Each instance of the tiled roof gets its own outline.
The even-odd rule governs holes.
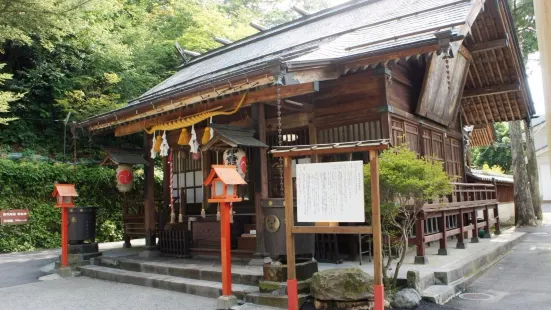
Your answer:
[[[512,175],[501,174],[487,171],[472,169],[471,168],[470,172],[467,172],[470,176],[481,181],[488,182],[493,182],[494,179],[497,183],[501,183],[514,184],[514,180]]]
[[[217,79],[226,74],[236,74],[247,71],[251,67],[282,62],[289,63],[347,57],[435,39],[434,32],[452,29],[449,25],[464,22],[475,1],[441,0],[360,0],[349,2],[293,21],[246,38],[197,57],[185,65],[175,74],[151,89],[129,104],[135,104],[165,95],[191,89],[196,85]],[[354,46],[368,44],[364,47],[349,49]]]

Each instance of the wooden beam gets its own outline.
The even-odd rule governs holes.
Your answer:
[[[332,154],[344,154],[358,152],[385,150],[389,148],[389,144],[379,144],[381,145],[355,146],[346,147],[338,148],[334,147],[321,149],[314,149],[295,151],[277,152],[271,154],[275,157],[284,157],[291,156],[295,157],[302,156],[323,155]]]
[[[372,214],[371,223],[372,221],[373,247],[374,281],[375,309],[384,309],[383,263],[383,256],[382,229],[380,205],[380,194],[379,171],[379,156],[377,151],[371,150],[369,154],[371,174],[371,204]]]
[[[281,120],[281,126],[282,130],[292,129],[296,128],[307,127],[309,124],[309,114],[311,113],[305,112],[301,112],[297,113],[290,114],[282,115]],[[277,118],[272,118],[270,119],[266,119],[265,123],[267,131],[272,132],[277,130],[278,126],[278,122]]]
[[[258,89],[260,87],[273,84],[274,80],[273,76],[264,75],[255,77],[245,78],[241,81],[230,84],[229,82],[225,85],[212,85],[212,88],[207,91],[201,90],[189,94],[155,102],[137,107],[139,104],[133,105],[118,112],[114,111],[111,115],[106,115],[94,118],[77,125],[81,127],[88,127],[90,131],[112,127],[131,121],[144,120],[149,117],[155,117],[162,113],[166,113],[174,111],[180,111],[185,108],[191,107],[195,104],[231,95],[235,95],[239,92]],[[221,88],[214,88],[219,86]]]
[[[303,234],[301,233],[308,234],[312,233],[315,234],[372,234],[372,226],[294,226],[291,231],[295,234]]]
[[[292,288],[289,288],[288,297],[289,309],[298,310],[298,298],[296,290],[296,269],[295,246],[295,239],[292,230],[295,222],[294,217],[293,189],[292,172],[292,159],[288,157],[283,158],[284,172],[284,195],[285,199],[284,203],[285,209],[285,227],[287,266],[287,280],[289,285],[291,283]]]
[[[520,91],[520,84],[505,84],[503,85],[493,86],[474,89],[466,89],[463,94],[463,99],[468,98],[480,96],[485,96],[505,93],[512,92]]]
[[[509,46],[509,42],[508,35],[506,38],[489,41],[476,44],[472,45],[468,50],[472,53],[478,53],[480,52],[493,50]]]
[[[123,136],[139,132],[154,125],[168,121],[195,114],[221,106],[223,111],[233,110],[237,106],[243,94],[236,94],[226,98],[210,101],[205,104],[197,105],[193,107],[178,110],[146,120],[140,120],[124,125],[115,128],[115,136]],[[277,96],[276,87],[273,86],[250,92],[241,107],[246,107],[258,102],[267,102],[275,100]],[[282,86],[280,89],[280,98],[282,99],[310,93],[314,92],[317,90],[315,83],[307,83],[288,86]]]
[[[252,151],[255,152],[254,157],[257,162],[256,167],[259,167],[258,172],[255,173],[255,178],[258,177],[259,179],[255,181],[255,209],[256,239],[256,256],[260,258],[264,257],[265,250],[264,241],[264,217],[263,208],[260,200],[268,198],[268,179],[267,156],[266,149],[262,148],[256,148]],[[265,107],[263,103],[259,103],[253,107],[252,110],[257,115],[253,115],[254,119],[254,124],[256,132],[256,138],[262,142],[266,143]]]
[[[154,162],[150,155],[150,149],[152,145],[152,135],[144,133],[143,138],[144,139],[143,144],[143,151],[148,163],[144,168],[144,176],[145,180],[144,185],[144,219],[145,237],[146,249],[153,249],[156,245],[155,223],[156,224],[154,193]]]

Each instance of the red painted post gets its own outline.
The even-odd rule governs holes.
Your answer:
[[[62,213],[61,234],[62,251],[61,264],[62,267],[67,267],[68,265],[68,208],[66,207],[62,207],[61,209]]]
[[[288,279],[287,281],[287,285],[288,305],[288,309],[291,310],[297,310],[299,309],[298,304],[298,284],[297,279]]]
[[[220,223],[221,227],[221,253],[222,275],[222,296],[232,296],[231,267],[231,243],[230,220],[230,204],[227,202],[220,203],[221,211],[220,209],[221,215]]]

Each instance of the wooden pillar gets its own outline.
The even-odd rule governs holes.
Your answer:
[[[495,221],[494,228],[495,228],[494,233],[495,235],[499,235],[501,234],[500,227],[500,223],[498,203],[493,208],[493,213]]]
[[[298,310],[298,288],[296,276],[295,247],[295,240],[292,231],[294,224],[293,184],[292,181],[292,159],[289,157],[284,157],[283,161],[284,169],[284,190],[285,196],[284,200],[285,214],[286,232],[285,230],[286,238],[287,266],[287,272],[288,310]]]
[[[382,139],[391,139],[392,132],[391,121],[390,119],[391,117],[389,112],[385,112],[381,113],[381,129]],[[395,142],[391,140],[391,144]]]
[[[369,154],[370,158],[371,180],[372,217],[373,246],[374,278],[373,286],[375,299],[374,310],[384,310],[384,289],[382,273],[382,233],[381,224],[380,201],[379,170],[378,151],[370,151]]]
[[[211,168],[211,153],[210,151],[206,151],[201,153],[201,165],[203,176],[203,180],[207,178],[210,172]],[[208,199],[210,196],[210,186],[204,186],[203,184],[203,198],[202,207],[205,211],[205,213],[209,206]],[[190,152],[188,156],[192,156]]]
[[[441,212],[441,216],[439,220],[439,223],[440,233],[442,237],[439,241],[439,243],[440,247],[438,251],[438,255],[447,255],[447,226],[446,216],[445,212]]]
[[[232,296],[232,288],[231,265],[231,241],[230,218],[230,205],[227,201],[220,204],[220,208],[221,216],[220,222],[221,240],[221,254],[222,276],[222,296]]]
[[[268,174],[266,149],[262,148],[254,148],[255,156],[255,167],[258,167],[255,172],[255,215],[256,237],[256,249],[255,258],[261,258],[267,256],[265,252],[264,237],[264,217],[263,208],[260,200],[268,198]],[[254,114],[253,121],[256,133],[256,138],[266,144],[266,130],[265,107],[264,103],[258,103],[252,106],[252,110]]]
[[[548,0],[534,0],[534,11],[536,19],[536,24],[538,47],[540,55],[540,60],[542,75],[542,80],[544,97],[547,133],[547,144],[551,146],[551,40],[548,39],[551,37],[551,2]],[[549,158],[551,161],[551,152],[549,152]]]
[[[486,225],[485,231],[484,238],[491,238],[490,229],[491,225],[490,224],[489,209],[488,205],[486,205],[483,211],[484,218]]]
[[[460,232],[457,238],[458,238],[456,248],[461,249],[465,249],[466,247],[464,241],[464,237],[465,230],[464,232],[465,220],[464,221],[465,214],[463,213],[463,209],[460,208],[459,210],[458,219],[458,224]]]
[[[315,117],[314,113],[309,113],[309,122],[308,126],[309,134],[309,144],[316,144],[318,143],[317,138],[317,128],[315,124]],[[316,153],[315,155],[311,155],[311,163],[318,163],[319,161],[319,157]]]
[[[414,261],[415,264],[427,264],[428,260],[425,253],[424,230],[425,225],[425,221],[424,217],[425,215],[423,211],[421,211],[417,219],[415,229],[416,227],[416,249],[417,253],[415,258]]]
[[[477,208],[473,208],[473,210],[471,214],[472,219],[471,220],[473,226],[472,233],[471,243],[477,243],[479,242],[478,235],[478,229],[477,212]]]
[[[144,217],[145,235],[146,249],[150,249],[156,247],[156,236],[155,227],[156,223],[155,212],[154,189],[154,162],[150,155],[150,151],[152,144],[152,135],[144,134],[144,153],[148,163],[144,168],[144,175],[145,179],[144,186]]]

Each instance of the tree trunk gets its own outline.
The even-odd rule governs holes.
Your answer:
[[[512,163],[514,179],[514,200],[518,217],[517,226],[524,226],[528,225],[533,226],[536,224],[536,218],[534,212],[526,168],[521,129],[520,125],[520,121],[509,122],[509,130],[511,142],[512,159]]]
[[[528,122],[525,122],[526,146],[527,160],[527,172],[530,184],[530,188],[532,196],[533,207],[535,215],[540,221],[542,217],[541,197],[539,187],[539,176],[536,156],[536,152],[532,133],[530,127],[528,126]]]

